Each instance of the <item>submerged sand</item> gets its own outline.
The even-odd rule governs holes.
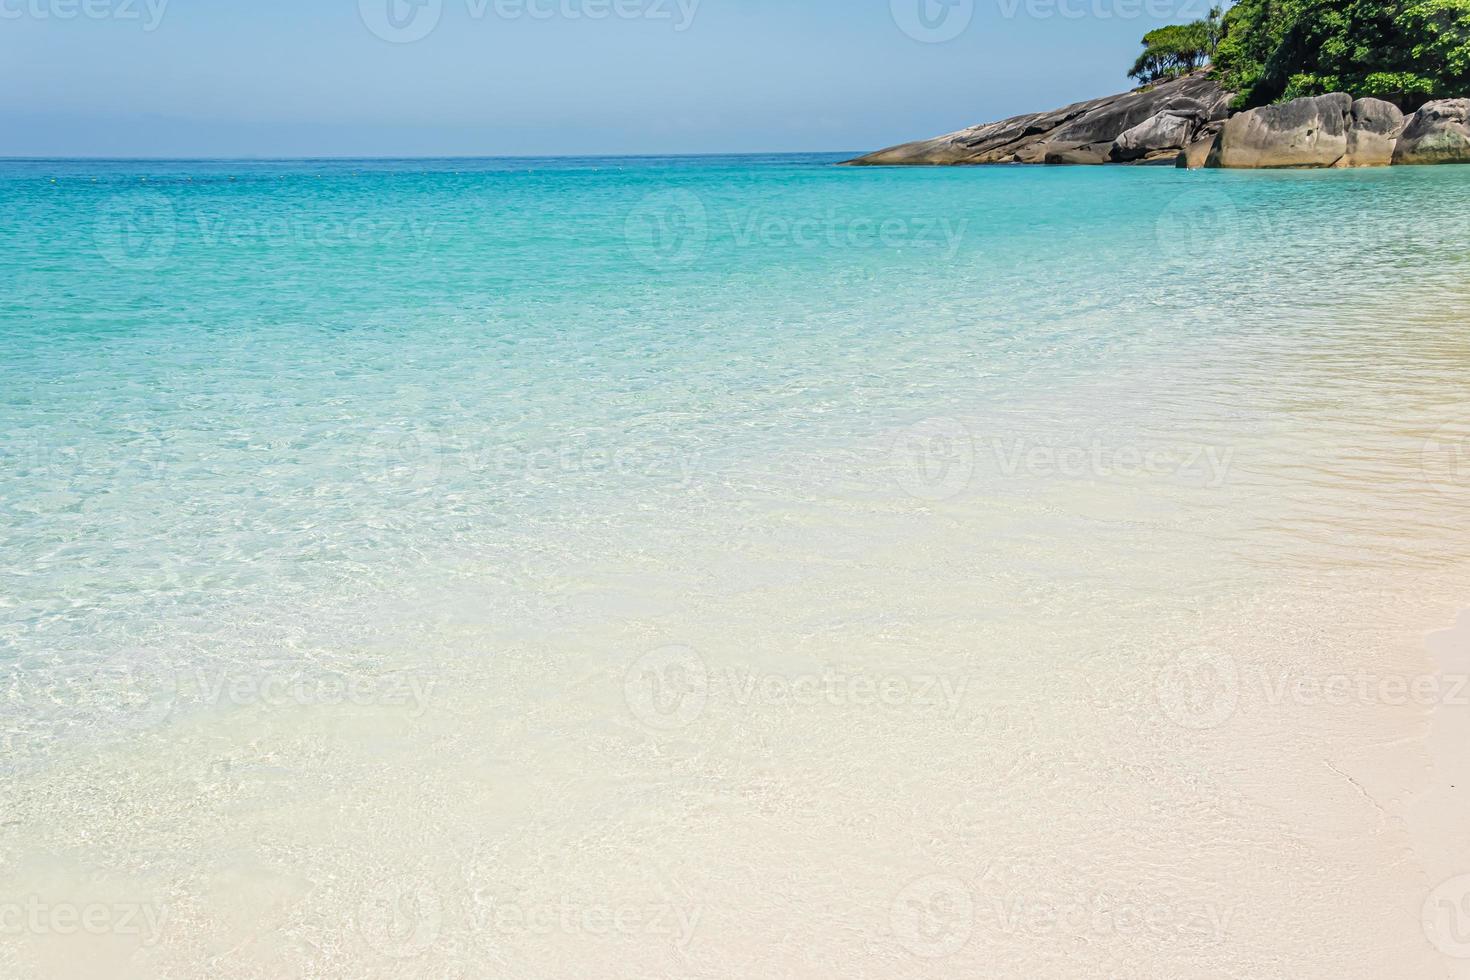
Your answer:
[[[10,912],[0,973],[8,977],[832,977],[1325,977],[1374,979],[1470,976],[1470,844],[1464,838],[1470,618],[1425,642],[1426,631],[1455,621],[1469,581],[1454,516],[1465,497],[1440,453],[1449,407],[1379,396],[1286,426],[1243,425],[1200,404],[1169,426],[1108,436],[1106,447],[1169,448],[1172,466],[1063,474],[1059,457],[1040,454],[1006,474],[1016,418],[935,418],[773,468],[734,493],[614,530],[578,555],[520,555],[514,571],[469,565],[403,594],[369,596],[293,628],[301,650],[358,622],[365,652],[350,687],[255,687],[261,671],[184,678],[167,711],[138,713],[129,732],[9,776],[0,845]],[[1118,416],[1114,391],[1072,396],[1068,411]],[[210,711],[185,708],[217,679],[243,693]]]

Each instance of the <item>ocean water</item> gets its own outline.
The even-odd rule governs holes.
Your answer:
[[[0,976],[1110,976],[1454,976],[1470,917],[1451,918],[1470,858],[1453,839],[1466,773],[1432,749],[1469,711],[1422,639],[1453,622],[1470,588],[1470,350],[1465,168],[1230,174],[1153,168],[846,169],[834,156],[406,161],[0,162],[0,912]],[[98,928],[66,931],[55,915],[93,908]]]

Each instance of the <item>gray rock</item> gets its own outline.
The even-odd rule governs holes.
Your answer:
[[[1120,96],[1084,114],[1060,128],[1051,137],[1057,141],[1086,143],[1101,142],[1111,143],[1123,134],[1163,112],[1173,111],[1205,121],[1227,111],[1229,99],[1215,80],[1205,75],[1194,75],[1144,91],[1139,91]]]
[[[1408,120],[1393,104],[1377,99],[1354,99],[1342,93],[1306,98],[1229,115],[1231,96],[1205,71],[1179,79],[1116,96],[1079,103],[1050,112],[1019,116],[923,141],[905,144],[850,161],[853,165],[1028,163],[1074,164],[1175,162],[1178,167],[1270,168],[1387,166],[1391,164],[1470,163],[1470,98],[1429,103]]]
[[[1202,129],[1189,144],[1181,149],[1176,158],[1176,167],[1182,169],[1199,169],[1204,168],[1218,140],[1222,123],[1211,123]]]
[[[1397,142],[1392,161],[1396,165],[1470,163],[1470,99],[1455,99],[1428,103],[1411,117]]]
[[[1227,119],[1206,166],[1230,168],[1332,167],[1347,154],[1350,123],[1353,101],[1349,94],[1336,94],[1304,98],[1240,113]]]
[[[1203,122],[1225,118],[1231,98],[1208,73],[1201,72],[1145,89],[1075,104],[1054,111],[1014,117],[930,139],[896,146],[848,162],[853,165],[926,165],[1046,162],[1049,157],[1071,161],[1092,155],[1079,153],[1080,148],[1101,143],[1105,159],[1112,144],[1123,134],[1167,111]],[[1151,153],[1163,153],[1163,146]]]
[[[1098,142],[1089,144],[1077,145],[1060,144],[1046,151],[1042,161],[1047,164],[1076,165],[1101,165],[1109,162],[1109,151],[1111,144]]]
[[[1131,162],[1145,159],[1161,153],[1175,155],[1188,144],[1202,121],[1197,113],[1165,110],[1121,134],[1110,146],[1109,157],[1113,162]]]
[[[1404,129],[1406,120],[1402,112],[1392,104],[1378,99],[1364,98],[1353,102],[1345,155],[1336,165],[1340,167],[1360,167],[1389,166],[1393,161],[1396,142]]]
[[[1353,130],[1388,136],[1396,140],[1405,127],[1406,118],[1401,110],[1391,103],[1373,98],[1362,98],[1354,102],[1351,110]]]

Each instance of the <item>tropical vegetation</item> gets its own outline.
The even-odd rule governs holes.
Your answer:
[[[1431,99],[1470,96],[1470,0],[1239,0],[1222,18],[1217,9],[1207,20],[1150,31],[1143,40],[1144,50],[1129,75],[1146,84],[1174,77],[1213,63],[1225,87],[1239,93],[1238,107],[1243,108],[1336,91],[1388,99],[1409,110]]]
[[[1145,50],[1138,58],[1128,75],[1147,85],[1194,71],[1206,64],[1213,56],[1220,40],[1222,27],[1220,9],[1212,10],[1209,19],[1182,25],[1171,25],[1151,31],[1141,40]]]

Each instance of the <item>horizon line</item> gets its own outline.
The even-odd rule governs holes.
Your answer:
[[[401,162],[444,160],[566,160],[589,159],[688,159],[722,157],[791,156],[835,155],[866,152],[861,150],[764,150],[757,151],[641,153],[479,154],[417,155],[398,156],[384,155],[230,156],[121,156],[91,155],[68,156],[48,155],[0,155],[0,163],[19,162],[132,162],[250,163],[340,161]]]

